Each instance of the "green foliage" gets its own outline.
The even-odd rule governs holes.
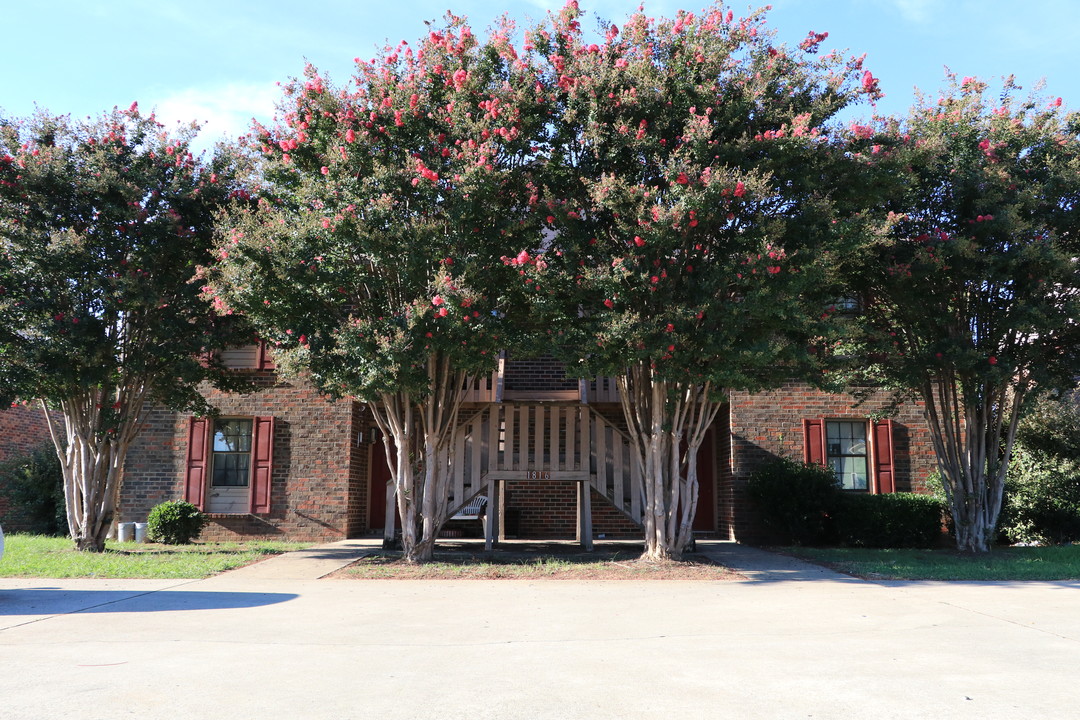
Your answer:
[[[542,190],[530,208],[557,232],[556,248],[526,247],[529,252],[548,250],[539,258],[523,255],[509,261],[525,273],[535,312],[550,319],[551,334],[564,333],[568,367],[581,374],[620,375],[629,364],[646,363],[659,382],[712,382],[715,387],[757,389],[788,379],[814,359],[805,351],[826,301],[835,296],[820,244],[832,235],[833,200],[851,184],[829,183],[848,162],[828,142],[827,120],[862,94],[877,94],[872,77],[862,84],[861,61],[836,54],[816,55],[820,38],[793,49],[774,42],[762,11],[736,20],[719,5],[657,20],[637,11],[621,27],[608,26],[603,43],[592,43],[582,34],[577,3],[569,3],[550,24],[529,34],[557,109]]]
[[[1080,248],[1080,215],[1075,204],[1080,168],[1079,116],[1036,97],[1018,101],[1010,84],[999,95],[975,78],[954,82],[938,102],[917,104],[906,122],[892,120],[854,129],[851,148],[865,164],[868,178],[886,175],[895,183],[881,199],[878,235],[864,238],[860,251],[847,258],[854,286],[870,301],[862,316],[861,360],[875,361],[865,371],[905,388],[919,388],[927,377],[950,376],[965,401],[990,400],[1002,384],[1039,385],[1048,389],[1070,387],[1080,362],[1080,330],[1072,320],[1080,314],[1080,274],[1073,260]]]
[[[1074,398],[1067,397],[1061,400],[1044,399],[1032,408],[1021,423],[1017,435],[1017,444],[1009,474],[1000,527],[1007,541],[1018,543],[1058,544],[1080,541],[1080,417]]]
[[[195,386],[205,378],[226,382],[221,369],[199,362],[208,352],[238,341],[239,323],[220,323],[200,296],[199,284],[193,282],[198,266],[209,261],[215,215],[242,191],[232,162],[224,152],[205,162],[190,155],[193,127],[174,135],[134,107],[109,113],[97,120],[77,122],[43,113],[21,120],[0,119],[0,399],[45,397],[57,404],[95,392],[102,433],[119,426],[142,406],[131,395],[132,387],[144,388],[152,400],[173,408],[206,407]]]
[[[940,545],[942,538],[942,525],[945,503],[934,496],[910,493],[878,494],[842,493],[832,515],[832,530],[841,545],[856,547],[891,548],[931,548]]]
[[[747,495],[756,507],[763,526],[775,542],[786,544],[812,545],[821,543],[826,539],[830,515],[836,508],[841,492],[837,478],[831,469],[817,465],[801,463],[782,458],[764,465],[753,472],[747,480]]]
[[[28,456],[0,463],[0,491],[6,495],[9,501],[9,509],[2,523],[11,530],[16,527],[28,533],[54,536],[67,534],[67,524],[61,467],[56,453],[51,444],[36,449]]]
[[[41,113],[24,120],[0,120],[0,400],[42,398],[63,415],[68,437],[63,465],[68,499],[78,511],[69,515],[71,536],[80,549],[101,551],[111,522],[123,458],[152,405],[178,410],[212,411],[199,387],[204,380],[233,391],[247,386],[241,378],[211,359],[215,351],[252,341],[240,317],[222,321],[201,296],[198,267],[210,261],[214,221],[225,206],[244,197],[237,165],[225,151],[205,162],[188,151],[195,126],[172,133],[133,106],[124,112],[116,109],[96,120],[74,121]]]
[[[148,537],[151,541],[169,544],[187,544],[197,537],[208,521],[205,515],[194,505],[186,501],[176,500],[161,503],[152,508],[148,516]]]
[[[842,490],[832,470],[823,466],[801,463],[785,458],[761,466],[748,478],[747,493],[757,510],[763,526],[775,542],[803,545],[845,545],[865,547],[935,547],[940,543],[944,503],[934,496],[908,493],[882,494],[853,493]]]
[[[265,170],[266,185],[258,207],[234,213],[220,239],[221,261],[212,269],[214,301],[243,313],[275,347],[281,368],[306,373],[324,392],[377,401],[383,393],[404,392],[419,400],[432,392],[431,359],[449,357],[455,369],[481,375],[495,369],[498,351],[513,345],[516,332],[522,329],[517,274],[500,260],[512,246],[536,243],[540,225],[527,210],[533,149],[549,112],[534,92],[535,76],[529,64],[515,62],[507,28],[499,27],[482,43],[462,20],[449,15],[445,26],[435,28],[417,44],[385,48],[373,62],[359,62],[349,86],[335,88],[311,66],[303,79],[288,84],[275,127],[257,128],[251,150]]]

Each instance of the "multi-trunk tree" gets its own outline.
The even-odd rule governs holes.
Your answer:
[[[536,96],[534,70],[517,55],[509,24],[500,24],[486,41],[476,38],[463,20],[449,15],[445,26],[433,30],[414,47],[406,43],[385,49],[371,62],[357,60],[355,75],[345,87],[334,87],[313,68],[287,87],[277,126],[256,129],[252,139],[267,179],[256,209],[236,214],[222,233],[219,262],[210,273],[216,300],[246,316],[273,345],[281,368],[302,373],[326,394],[365,401],[383,433],[401,521],[405,557],[412,562],[430,559],[437,534],[449,514],[446,450],[456,428],[467,375],[492,373],[500,350],[511,343],[520,304],[507,300],[517,289],[516,274],[499,260],[509,247],[534,245],[540,228],[527,206],[531,171],[548,114]]]
[[[698,496],[696,454],[728,390],[760,390],[792,378],[813,362],[808,351],[820,314],[830,298],[831,278],[818,250],[832,232],[835,166],[848,161],[831,145],[825,125],[839,110],[862,96],[877,96],[877,82],[858,60],[817,53],[825,33],[810,33],[796,49],[774,43],[761,11],[741,19],[719,6],[658,21],[636,12],[622,27],[603,24],[604,40],[593,43],[582,33],[577,2],[570,2],[551,23],[528,36],[544,68],[553,132],[543,191],[531,208],[553,228],[556,237],[543,255],[508,260],[539,280],[534,306],[562,328],[568,365],[584,373],[617,376],[634,453],[644,480],[645,559],[679,558],[690,540]]]
[[[865,233],[857,251],[843,259],[854,291],[866,303],[856,321],[861,331],[840,348],[858,363],[856,377],[891,386],[922,401],[952,514],[957,547],[967,551],[987,551],[993,542],[1017,423],[1027,401],[1042,392],[1073,388],[1080,368],[1080,274],[1076,263],[1080,253],[1080,115],[1065,112],[1059,100],[1018,99],[1011,84],[996,94],[975,78],[954,79],[950,90],[934,103],[920,102],[907,119],[854,128],[852,151],[867,164],[866,177],[888,191],[877,210],[852,219],[850,231]]]
[[[46,413],[63,472],[68,526],[78,549],[101,552],[113,518],[120,475],[128,447],[140,429],[151,402],[175,409],[210,410],[196,386],[205,379],[226,387],[237,386],[208,355],[238,340],[241,323],[223,323],[201,298],[198,284],[192,282],[198,264],[209,262],[215,214],[243,192],[234,180],[234,166],[223,153],[204,163],[188,151],[194,128],[171,133],[133,107],[82,123],[41,113],[25,120],[0,121],[0,399],[35,400],[60,411],[59,417]]]

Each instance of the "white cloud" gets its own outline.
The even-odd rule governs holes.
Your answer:
[[[910,22],[919,23],[925,23],[929,21],[933,12],[940,4],[939,0],[892,0],[894,4],[904,18]]]
[[[239,84],[233,83],[212,87],[188,88],[169,94],[150,103],[158,119],[168,127],[174,127],[177,123],[185,125],[195,121],[202,127],[195,145],[201,149],[210,147],[220,139],[233,140],[248,132],[253,118],[267,125],[273,116],[275,102],[281,97],[281,90],[275,83],[269,82],[265,84]]]

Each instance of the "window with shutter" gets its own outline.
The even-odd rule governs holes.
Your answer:
[[[185,486],[185,498],[207,513],[269,513],[271,504],[271,482],[273,453],[274,417],[255,417],[251,418],[191,418]]]
[[[835,472],[843,489],[865,491],[869,490],[867,429],[865,421],[838,421],[830,420],[825,423],[825,448],[827,463]]]
[[[890,493],[895,492],[895,477],[893,461],[893,424],[891,420],[875,421],[838,419],[834,420],[818,419],[804,419],[804,462],[832,467],[844,490]]]

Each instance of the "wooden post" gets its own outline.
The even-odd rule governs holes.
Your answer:
[[[581,488],[582,484],[577,482],[576,493],[576,503],[577,513],[575,535],[575,541],[583,545],[584,543],[584,531],[583,502]]]
[[[395,491],[396,487],[393,482],[387,483],[385,515],[384,526],[384,548],[395,546],[395,535],[397,514],[396,493]]]
[[[487,489],[488,494],[487,513],[487,521],[485,524],[485,551],[491,551],[494,547],[494,542],[496,537],[502,538],[500,506],[501,500],[499,491],[499,481],[494,479],[489,479]]]
[[[591,487],[589,482],[586,480],[578,483],[578,503],[579,511],[578,534],[578,540],[586,551],[591,551],[594,549],[593,542],[593,535],[591,511]]]

